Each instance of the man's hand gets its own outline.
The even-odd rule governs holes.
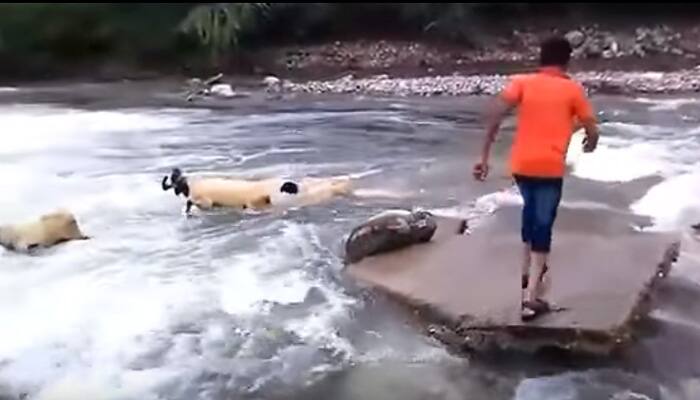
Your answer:
[[[583,142],[583,152],[586,153],[590,153],[592,152],[596,149],[599,135],[598,137],[597,133],[596,135],[588,136],[584,137]]]
[[[484,162],[480,162],[476,164],[475,165],[473,169],[473,175],[476,180],[480,181],[484,181],[488,175],[489,169],[488,164]]]
[[[595,119],[591,118],[584,119],[582,122],[585,132],[585,137],[583,141],[583,153],[591,153],[596,149],[599,137],[599,133],[597,128]]]

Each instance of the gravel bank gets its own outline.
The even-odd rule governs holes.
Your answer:
[[[382,75],[366,78],[359,78],[349,75],[336,80],[324,81],[290,82],[285,80],[283,87],[285,92],[309,93],[358,94],[397,96],[452,96],[491,95],[499,92],[509,78],[505,75],[464,75],[457,74],[448,76],[430,76],[414,78],[393,78],[387,75]],[[625,72],[621,71],[597,72],[584,72],[572,74],[572,77],[580,82],[592,93],[605,93],[628,94],[640,93],[653,94],[688,92],[700,92],[700,69],[696,69],[662,73],[658,72]]]

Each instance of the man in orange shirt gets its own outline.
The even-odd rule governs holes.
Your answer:
[[[553,226],[561,198],[566,154],[577,120],[585,128],[584,152],[591,152],[596,148],[598,137],[595,116],[582,86],[567,76],[565,72],[570,60],[572,49],[566,38],[554,37],[543,42],[540,51],[540,69],[536,72],[513,77],[497,99],[488,122],[486,139],[481,160],[474,166],[474,177],[482,181],[487,177],[490,148],[499,130],[501,121],[511,109],[517,108],[517,127],[511,151],[510,168],[524,202],[521,234],[524,245],[524,253],[522,269],[522,285],[525,295],[522,305],[522,320],[529,320],[550,309],[549,304],[538,296],[541,290],[540,285],[547,270],[547,258],[550,251]]]

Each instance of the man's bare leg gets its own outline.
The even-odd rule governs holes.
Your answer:
[[[550,266],[548,262],[548,255],[546,254],[544,255],[544,259],[545,257],[543,270],[541,275],[539,281],[538,289],[536,293],[536,298],[543,299],[551,286],[551,277],[547,270]]]
[[[530,269],[532,257],[531,256],[531,248],[529,244],[530,243],[525,243],[523,248],[522,273],[523,276],[528,275]]]
[[[541,291],[540,282],[540,277],[544,269],[547,259],[548,254],[544,253],[532,252],[532,257],[534,261],[530,270],[528,285],[525,296],[526,301],[532,302],[536,301]]]
[[[523,256],[521,270],[521,275],[524,281],[525,280],[524,284],[529,286],[528,276],[531,266],[531,259],[532,261],[531,252],[531,248],[529,243],[524,243],[523,252]],[[525,292],[526,287],[522,287],[523,291],[521,293],[521,297],[522,297],[521,301],[525,299],[524,294],[525,296]]]

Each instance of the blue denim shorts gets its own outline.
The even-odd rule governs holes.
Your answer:
[[[515,180],[524,202],[521,232],[523,242],[530,245],[532,251],[543,253],[550,253],[552,237],[552,230],[562,194],[563,178],[541,178],[516,175]]]

